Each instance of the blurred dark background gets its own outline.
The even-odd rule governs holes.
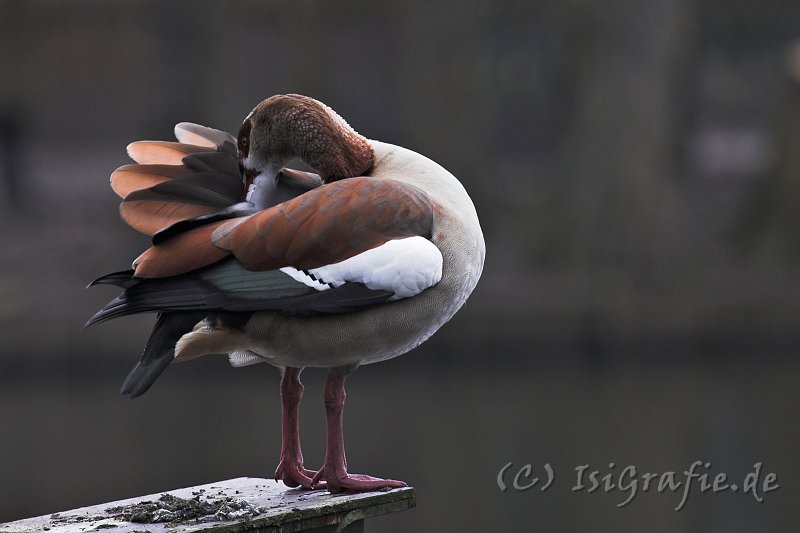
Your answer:
[[[0,420],[0,522],[238,476],[270,476],[277,462],[280,442],[278,373],[264,365],[235,370],[219,357],[170,368],[147,395],[133,402],[119,397],[118,386],[139,355],[154,318],[133,316],[83,332],[83,322],[115,294],[107,288],[83,289],[96,276],[126,267],[148,243],[120,220],[107,176],[126,161],[124,146],[135,139],[171,139],[173,123],[186,120],[233,131],[256,103],[274,93],[297,92],[319,98],[367,136],[415,149],[442,164],[462,180],[477,205],[488,246],[483,278],[465,308],[430,341],[401,359],[362,368],[349,380],[346,428],[351,469],[408,480],[419,492],[416,510],[369,522],[370,531],[491,531],[738,532],[794,530],[799,519],[800,467],[797,460],[800,315],[800,4],[794,0],[615,0],[387,2],[190,1],[0,1]],[[782,486],[759,503],[745,493],[692,493],[684,510],[674,511],[681,495],[650,490],[620,509],[626,494],[571,492],[576,465],[635,465],[640,472],[683,471],[697,459],[738,480],[760,461]],[[324,455],[323,371],[309,369],[302,424],[307,463],[318,467]],[[549,491],[500,492],[494,479],[505,463],[554,466],[557,478]]]

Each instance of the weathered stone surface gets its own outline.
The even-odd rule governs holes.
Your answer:
[[[353,494],[331,494],[324,490],[291,489],[274,480],[257,478],[237,478],[230,480],[71,510],[0,525],[0,533],[25,533],[43,531],[51,533],[83,532],[112,530],[117,533],[213,531],[219,533],[254,531],[263,532],[291,532],[327,526],[345,526],[349,523],[374,516],[408,509],[415,506],[415,493],[413,488],[404,488],[387,491]]]

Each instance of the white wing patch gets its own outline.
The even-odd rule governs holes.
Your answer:
[[[230,365],[235,368],[242,367],[265,362],[267,361],[267,359],[259,356],[252,352],[248,351],[235,351],[228,354]]]
[[[331,286],[312,277],[307,271],[299,270],[293,267],[282,267],[280,270],[294,279],[302,283],[319,291],[330,289]]]
[[[292,278],[318,290],[325,290],[342,285],[346,282],[358,282],[374,290],[384,290],[394,293],[390,300],[412,297],[439,282],[442,274],[442,255],[438,248],[426,238],[417,236],[402,239],[391,240],[382,245],[337,263],[305,271],[301,271],[291,267],[285,267],[280,270],[292,277]]]

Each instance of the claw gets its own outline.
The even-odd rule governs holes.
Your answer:
[[[283,482],[287,487],[294,488],[300,486],[309,489],[315,488],[312,479],[318,472],[304,468],[302,464],[282,460],[279,464],[275,472],[275,480]]]
[[[313,488],[326,488],[332,493],[337,493],[346,491],[357,492],[363,492],[374,491],[389,488],[399,488],[408,486],[405,482],[397,480],[385,479],[362,474],[350,474],[346,472],[340,473],[333,476],[327,476],[327,469],[324,465],[313,477],[311,481]]]

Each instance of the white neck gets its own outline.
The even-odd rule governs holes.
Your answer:
[[[445,208],[448,216],[457,218],[467,227],[480,233],[480,228],[475,208],[468,194],[458,179],[440,165],[426,157],[411,150],[379,141],[371,140],[369,142],[375,152],[376,160],[370,175],[377,177],[395,180],[415,185],[426,191],[433,200]]]

